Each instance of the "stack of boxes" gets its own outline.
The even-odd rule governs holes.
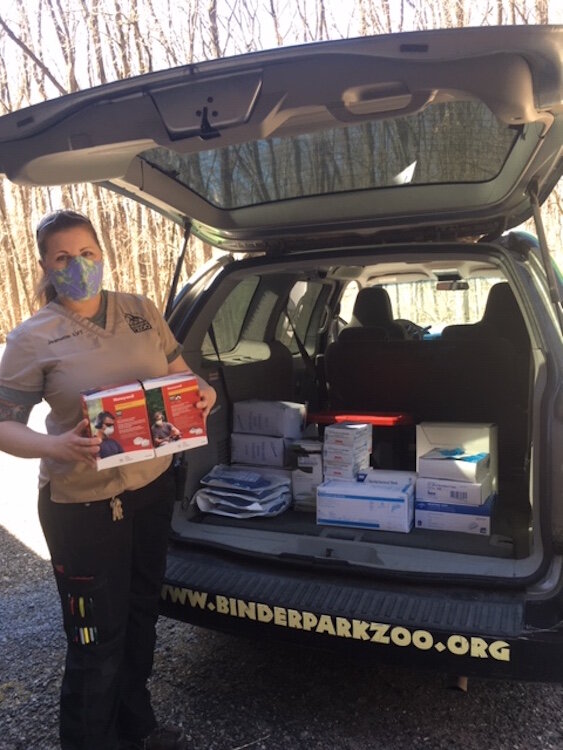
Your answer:
[[[491,534],[491,516],[497,485],[497,427],[492,424],[422,423],[417,426],[417,464],[418,476],[416,486],[415,517],[416,528],[465,532],[487,536]]]
[[[90,435],[103,437],[99,454],[96,459],[97,469],[102,470],[207,445],[207,433],[202,411],[196,406],[200,399],[198,380],[190,371],[171,375],[85,391],[80,394],[83,413],[88,422]]]
[[[231,462],[262,466],[283,467],[287,465],[289,448],[292,442],[302,437],[306,416],[306,408],[304,404],[284,401],[271,401],[250,400],[233,403],[233,430],[231,436]]]
[[[355,480],[359,472],[368,468],[370,464],[370,456],[372,448],[372,429],[370,425],[357,423],[339,423],[330,425],[325,428],[323,449],[324,469],[324,479]]]
[[[300,511],[316,512],[316,497],[317,487],[323,482],[323,444],[318,440],[304,439],[295,441],[291,446],[291,460],[292,470],[291,474],[294,509]]]
[[[389,531],[408,532],[412,529],[414,514],[414,489],[416,475],[412,472],[370,470],[370,456],[372,448],[372,428],[370,424],[341,423],[326,427],[324,449],[324,481],[317,489],[317,523],[323,525],[345,526]]]
[[[323,441],[303,437],[306,419],[306,405],[292,402],[250,400],[234,403],[231,443],[231,461],[256,471],[268,466],[290,478],[295,510],[316,511],[317,524],[374,529],[407,533],[413,528],[456,531],[485,535],[491,534],[491,514],[497,489],[497,427],[492,424],[442,423],[420,423],[416,429],[417,471],[381,470],[370,468],[372,445],[372,424],[349,422],[326,425]]]

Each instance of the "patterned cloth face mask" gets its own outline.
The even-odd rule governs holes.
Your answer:
[[[64,269],[48,269],[47,277],[59,296],[76,301],[87,300],[97,295],[102,288],[103,262],[90,260],[81,256],[75,256],[69,260]]]

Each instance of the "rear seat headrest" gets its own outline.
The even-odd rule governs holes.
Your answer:
[[[507,329],[513,327],[515,321],[521,320],[521,312],[513,292],[507,282],[501,282],[492,286],[489,292],[484,313],[481,321],[483,325],[493,327],[501,333]]]
[[[393,316],[391,302],[388,294],[386,290],[380,287],[367,287],[360,290],[357,295],[354,305],[352,319],[350,325],[369,327],[373,328],[393,322]]]

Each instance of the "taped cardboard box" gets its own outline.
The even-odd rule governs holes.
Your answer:
[[[292,441],[282,437],[236,433],[231,434],[231,463],[254,464],[264,466],[275,466],[282,467],[287,465],[287,450]]]
[[[416,499],[423,501],[460,505],[478,506],[484,504],[492,493],[492,483],[489,473],[478,483],[460,482],[450,480],[419,477],[416,483]]]
[[[161,456],[199,447],[207,444],[207,433],[202,411],[195,406],[200,399],[198,380],[192,373],[178,373],[156,378],[148,379],[142,382],[145,393],[151,425],[151,436],[156,455]]]
[[[326,481],[317,488],[317,523],[323,525],[345,526],[408,533],[413,526],[414,516],[414,487],[405,492],[370,483],[335,481]]]
[[[99,389],[92,389],[82,393],[81,398],[83,412],[88,421],[91,435],[101,437],[102,441],[99,454],[96,460],[98,470],[110,468],[153,458],[155,454],[152,443],[144,390],[138,381]]]
[[[419,500],[415,500],[415,524],[416,528],[445,531],[454,531],[489,536],[491,532],[491,515],[493,507],[494,496],[490,496],[484,504],[479,506],[459,505],[440,503],[433,503]]]
[[[493,492],[497,491],[498,464],[497,435],[497,425],[490,423],[452,423],[424,422],[416,426],[416,447],[417,469],[419,476],[448,479],[459,481],[480,482],[488,472],[491,478]],[[427,460],[428,454],[436,450],[443,451],[459,451],[459,458],[431,457]],[[466,460],[481,454],[488,454],[488,458],[477,461]],[[460,459],[465,455],[465,461]],[[425,460],[420,463],[423,456]]]
[[[306,416],[306,406],[301,403],[282,401],[247,400],[233,403],[233,432],[260,435],[297,439],[301,437],[305,428]]]

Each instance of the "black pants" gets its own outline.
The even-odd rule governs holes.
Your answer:
[[[52,503],[48,486],[41,490],[39,496],[39,516],[50,552],[62,606],[64,626],[67,637],[67,655],[61,693],[60,733],[62,750],[115,750],[122,739],[138,740],[149,734],[157,726],[146,684],[152,669],[161,582],[164,574],[168,533],[174,497],[174,482],[170,470],[145,487],[119,495],[123,505],[124,518],[114,522],[108,500],[82,504]]]

